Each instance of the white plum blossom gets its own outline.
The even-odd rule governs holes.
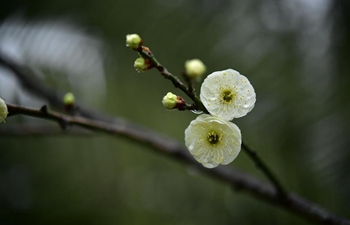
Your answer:
[[[232,162],[236,158],[240,151],[241,147],[241,133],[239,128],[231,122],[220,119],[220,118],[211,116],[206,114],[202,114],[192,121],[185,131],[185,144],[190,152],[198,162],[203,164],[204,167],[211,168],[217,167],[219,164],[226,165]]]
[[[201,87],[200,98],[204,105],[211,115],[216,116],[229,121],[235,118],[243,117],[254,108],[254,106],[256,99],[256,95],[254,89],[247,78],[236,71],[232,69],[226,69],[228,70],[218,71],[211,74],[205,79]]]

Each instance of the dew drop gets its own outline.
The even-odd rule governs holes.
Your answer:
[[[200,114],[204,113],[200,110],[191,110],[191,112],[193,112],[195,114]]]

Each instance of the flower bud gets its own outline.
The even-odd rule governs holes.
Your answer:
[[[74,95],[70,92],[69,92],[65,94],[63,98],[64,103],[66,106],[70,106],[74,105],[75,101],[75,99]]]
[[[131,48],[132,49],[137,50],[142,43],[142,41],[141,37],[137,34],[130,34],[126,35],[126,46]]]
[[[152,68],[152,64],[151,61],[142,57],[135,59],[134,65],[135,69],[139,72],[144,72],[151,68]]]
[[[178,96],[170,92],[168,92],[167,95],[165,95],[162,101],[163,104],[166,109],[171,110],[175,108],[177,104],[178,100]]]
[[[201,60],[197,59],[194,59],[186,61],[185,66],[185,72],[187,76],[187,77],[192,78],[200,78],[206,71],[206,67]]]
[[[5,118],[6,118],[8,114],[8,110],[7,106],[5,102],[1,97],[0,100],[0,123],[3,122],[5,122]]]

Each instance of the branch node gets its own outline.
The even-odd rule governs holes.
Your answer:
[[[41,112],[47,114],[48,114],[48,109],[47,105],[43,105],[40,109]]]

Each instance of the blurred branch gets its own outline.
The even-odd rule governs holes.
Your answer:
[[[32,71],[28,69],[25,69],[21,67],[14,62],[6,58],[2,55],[0,55],[0,65],[4,66],[8,69],[13,72],[16,77],[23,87],[36,96],[42,99],[46,99],[49,103],[59,109],[63,109],[64,107],[63,97],[64,95],[63,93],[59,93],[54,89],[43,84],[37,78],[36,74]],[[103,121],[108,122],[112,122],[123,123],[125,119],[119,118],[114,118],[108,115],[103,114],[99,112],[96,112],[90,109],[89,110],[83,109],[85,108],[80,105],[71,109],[72,112],[76,112],[83,116],[88,118],[92,118]]]
[[[125,125],[117,124],[113,124],[81,117],[71,116],[62,114],[48,110],[45,105],[40,109],[36,109],[28,108],[11,104],[7,104],[9,113],[9,117],[21,114],[39,118],[51,120],[56,122],[64,129],[74,125],[92,130],[125,137],[129,139],[150,147],[155,151],[185,162],[194,167],[210,175],[231,185],[237,190],[245,191],[256,197],[281,207],[311,221],[321,224],[338,224],[349,225],[350,221],[336,216],[324,209],[304,199],[293,193],[286,193],[282,199],[279,192],[270,185],[256,179],[249,175],[227,167],[221,167],[213,169],[206,169],[194,160],[183,145],[175,141],[165,137],[152,131],[145,132]]]
[[[171,80],[174,86],[182,90],[186,95],[190,97],[199,108],[205,113],[210,114],[205,107],[200,99],[196,93],[193,85],[192,80],[185,76],[186,81],[189,86],[184,85],[178,77],[172,74],[161,64],[159,62],[149,48],[144,46],[140,46],[137,50],[144,58],[151,60],[153,64],[161,74],[167,79]],[[242,145],[243,149],[251,160],[255,163],[256,167],[261,170],[264,174],[271,182],[275,187],[279,193],[282,199],[285,195],[285,191],[281,184],[271,170],[256,153],[256,152],[249,148],[242,140]]]
[[[243,149],[246,153],[254,162],[256,166],[257,167],[264,173],[276,188],[278,193],[279,193],[281,198],[287,197],[286,196],[286,192],[277,178],[272,172],[269,168],[253,149],[251,149],[242,139],[242,147]]]
[[[49,88],[37,80],[35,74],[32,74],[33,72],[29,70],[25,70],[19,67],[14,63],[0,56],[0,64],[2,64],[12,71],[16,76],[24,87],[34,94],[41,98],[45,98],[53,105],[60,109],[64,108],[63,98],[63,94],[59,94],[52,90],[52,88]],[[180,81],[178,77],[170,73],[165,67],[160,64],[148,48],[143,47],[139,49],[139,53],[151,60],[160,73],[166,78],[171,80],[175,86],[179,88],[190,97],[195,103],[195,104],[208,113],[201,101],[196,94],[191,84],[189,89]],[[254,162],[258,168],[262,171],[276,188],[282,198],[285,194],[285,191],[279,181],[268,167],[256,153],[252,150],[242,141],[242,145],[243,149]],[[125,120],[120,118],[112,118],[106,115],[102,115],[99,113],[93,112],[89,110],[86,110],[80,106],[74,106],[76,107],[70,110],[73,112],[77,112],[81,115],[88,118],[95,119],[107,122],[120,123],[126,123],[133,126],[137,126],[138,125],[133,125]],[[192,109],[190,105],[188,109]]]
[[[272,204],[278,206],[303,218],[318,224],[350,225],[350,221],[344,218],[339,217],[324,209],[314,203],[310,202],[299,196],[293,193],[286,193],[282,198],[279,191],[272,186],[250,175],[228,167],[220,167],[213,169],[204,168],[201,164],[197,163],[188,152],[185,146],[174,140],[164,136],[156,132],[132,123],[121,118],[113,118],[96,113],[83,108],[79,106],[79,113],[86,118],[65,115],[48,110],[46,105],[39,110],[8,104],[10,116],[21,114],[56,121],[64,129],[74,125],[97,131],[99,131],[114,135],[119,135],[138,143],[149,146],[154,151],[179,160],[188,164],[209,175],[230,185],[237,190],[243,191],[261,200]],[[0,58],[0,62],[14,72],[24,87],[40,97],[45,98],[52,104],[59,108],[63,107],[62,95],[53,94],[52,90],[43,86],[40,82],[36,81],[35,76],[32,77],[24,72],[15,64]]]
[[[3,138],[7,138],[16,137],[14,138],[22,137],[43,136],[49,136],[70,135],[86,136],[90,136],[95,133],[89,131],[85,129],[72,129],[67,131],[63,131],[57,127],[50,125],[35,125],[31,124],[11,125],[6,124],[6,126],[0,126],[0,139]]]
[[[2,65],[6,68],[12,71],[18,79],[22,85],[26,88],[32,93],[41,98],[44,98],[48,100],[51,104],[55,105],[60,108],[63,108],[64,105],[62,101],[58,100],[60,99],[57,94],[53,90],[46,86],[41,84],[37,79],[34,78],[38,77],[30,70],[25,70],[14,63],[11,60],[5,59],[3,55],[0,55],[0,65]]]

